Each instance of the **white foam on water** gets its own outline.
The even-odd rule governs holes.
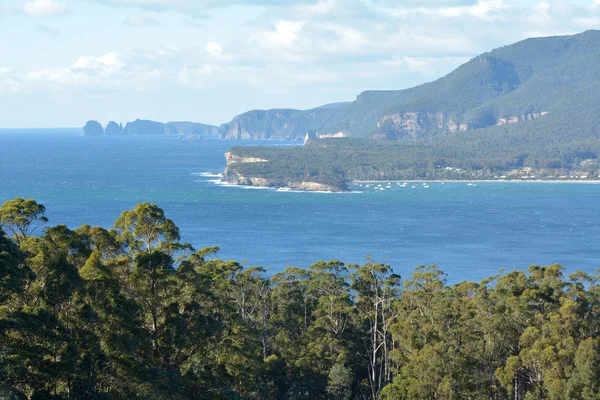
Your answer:
[[[222,178],[223,176],[223,175],[219,173],[207,172],[194,172],[196,173],[191,173],[191,175],[196,176],[214,178]]]

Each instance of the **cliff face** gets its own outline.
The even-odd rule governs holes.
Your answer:
[[[219,128],[216,126],[185,121],[181,122],[173,122],[163,123],[150,120],[142,120],[138,119],[132,122],[128,122],[124,128],[122,124],[112,121],[108,122],[105,131],[97,121],[88,121],[83,129],[85,135],[144,135],[160,135],[164,134],[181,135],[215,135],[219,133]]]
[[[267,163],[268,160],[252,157],[242,157],[227,151],[225,155],[227,166],[223,174],[223,181],[234,185],[247,186],[277,188],[284,188],[293,190],[308,191],[317,191],[336,192],[345,191],[345,188],[339,187],[332,185],[321,183],[301,180],[295,181],[280,179],[275,179],[253,176],[246,176],[239,172],[236,167],[242,164]]]
[[[383,139],[417,138],[429,135],[443,133],[448,134],[452,134],[495,125],[499,126],[533,120],[545,116],[549,112],[530,113],[519,116],[513,116],[487,121],[457,121],[450,117],[442,113],[429,113],[407,112],[382,116],[377,123],[377,128],[371,136],[375,138]]]
[[[147,120],[139,120],[139,119],[132,122],[127,123],[124,129],[124,134],[133,135],[152,135],[165,134],[165,124],[159,122]]]
[[[221,126],[221,130],[220,137],[226,139],[301,139],[305,133],[306,125],[302,119],[294,119],[302,111],[294,110],[254,110],[238,116],[231,122]]]

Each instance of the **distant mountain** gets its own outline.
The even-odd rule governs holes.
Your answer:
[[[184,121],[182,122],[171,122],[165,123],[148,120],[142,120],[138,119],[132,122],[128,122],[125,127],[113,121],[109,122],[105,129],[96,121],[88,121],[83,129],[84,135],[154,135],[162,135],[166,134],[171,135],[215,135],[219,133],[219,128],[216,126]]]
[[[252,125],[248,113],[236,118],[237,132],[246,132],[246,138],[253,133],[266,138],[301,138],[303,128],[308,135],[304,147],[286,148],[244,146],[231,148],[226,155],[227,163],[224,179],[234,184],[285,187],[304,190],[346,190],[348,181],[367,180],[451,179],[466,180],[542,179],[549,180],[600,180],[600,35],[600,31],[589,31],[577,35],[526,40],[479,56],[437,81],[402,91],[371,91],[362,93],[354,102],[338,107],[303,111],[287,110],[286,114],[273,111],[253,112],[253,118],[263,125]]]
[[[600,86],[600,31],[588,31],[577,35],[529,39],[485,53],[473,59],[446,76],[435,81],[405,90],[362,92],[354,102],[323,106],[309,110],[255,110],[237,116],[230,122],[221,126],[221,137],[233,139],[302,139],[310,130],[322,135],[341,133],[350,137],[368,137],[394,139],[431,137],[507,125],[523,125],[522,122],[537,119],[547,119],[545,126],[551,136],[554,131],[553,126],[562,126],[562,121],[575,113],[584,114],[586,118],[573,120],[572,130],[586,130],[598,114],[598,90]]]

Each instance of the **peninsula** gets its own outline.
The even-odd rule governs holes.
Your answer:
[[[592,180],[600,177],[600,112],[600,31],[588,31],[577,35],[530,39],[480,55],[438,80],[406,90],[363,92],[354,102],[329,105],[306,111],[292,110],[250,111],[221,126],[221,137],[248,139],[306,139],[303,147],[282,148],[264,147],[233,147],[228,152],[224,180],[232,184],[292,188],[302,190],[347,190],[347,182],[359,180],[484,180],[507,179]]]

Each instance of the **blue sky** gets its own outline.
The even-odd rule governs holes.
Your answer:
[[[104,124],[111,120],[122,122],[142,118],[164,121],[187,120],[216,124],[227,122],[237,114],[252,109],[279,108],[308,108],[332,102],[353,100],[360,91],[371,89],[402,89],[435,79],[482,52],[529,37],[577,33],[589,29],[600,29],[600,0],[561,1],[499,0],[104,0],[0,0],[0,128],[81,126],[87,119],[96,119]]]

